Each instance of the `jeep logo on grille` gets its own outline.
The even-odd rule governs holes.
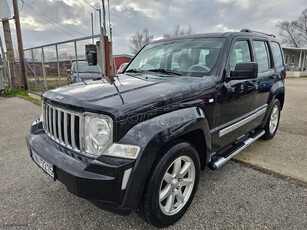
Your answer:
[[[64,97],[59,95],[55,97],[55,99],[60,100],[64,99]]]

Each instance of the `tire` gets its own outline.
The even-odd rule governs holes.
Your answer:
[[[281,106],[279,101],[278,99],[274,99],[273,105],[270,111],[270,114],[264,127],[265,133],[262,137],[263,139],[268,140],[272,139],[275,135],[277,131],[279,125],[280,117]]]
[[[138,211],[141,217],[145,219],[148,222],[157,227],[166,227],[173,224],[181,218],[187,210],[193,199],[199,182],[200,162],[198,154],[195,148],[187,142],[180,142],[173,145],[165,151],[161,158],[155,164],[147,182],[144,193],[140,203]]]

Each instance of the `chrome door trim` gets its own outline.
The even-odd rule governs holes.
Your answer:
[[[253,120],[265,113],[267,109],[267,106],[256,112],[248,117],[233,124],[219,131],[219,137],[221,137],[237,129]]]

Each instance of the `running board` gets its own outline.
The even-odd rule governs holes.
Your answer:
[[[265,134],[265,132],[264,130],[260,130],[244,141],[237,144],[221,156],[220,156],[216,159],[209,162],[208,167],[213,170],[215,170],[219,168],[225,163],[235,156],[240,152],[253,143],[258,139]]]

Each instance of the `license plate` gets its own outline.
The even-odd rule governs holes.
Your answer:
[[[54,179],[55,179],[54,172],[54,166],[50,163],[45,160],[37,154],[34,151],[30,149],[30,155],[33,161],[40,167],[49,175]]]

